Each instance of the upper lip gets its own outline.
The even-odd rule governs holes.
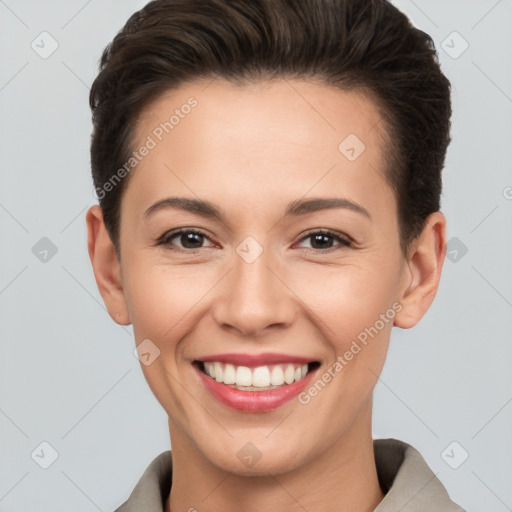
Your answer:
[[[264,353],[255,355],[240,353],[224,353],[222,354],[215,354],[197,358],[196,361],[205,362],[219,362],[230,363],[237,366],[243,366],[254,367],[268,365],[272,364],[289,363],[307,364],[317,361],[311,358],[288,354],[278,353]]]

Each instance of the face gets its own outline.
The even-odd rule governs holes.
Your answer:
[[[239,473],[277,473],[299,467],[344,440],[356,447],[358,436],[369,435],[372,391],[383,366],[392,327],[411,277],[410,267],[400,250],[396,199],[383,174],[384,125],[373,102],[361,93],[347,92],[310,82],[287,80],[239,86],[216,80],[209,84],[196,82],[169,93],[146,110],[138,122],[136,147],[150,146],[133,171],[122,199],[120,231],[122,293],[137,345],[145,342],[151,364],[140,364],[150,387],[168,414],[172,445],[177,442],[224,470]],[[199,361],[219,361],[224,378],[266,386],[287,376],[298,380],[269,391],[239,391],[203,373]],[[250,441],[262,457],[253,469],[239,462]],[[208,208],[185,208],[168,197],[208,203]],[[236,366],[264,367],[249,374]],[[172,128],[162,126],[176,110]],[[310,362],[306,376],[299,367]]]

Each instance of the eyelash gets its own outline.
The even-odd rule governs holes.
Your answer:
[[[327,253],[344,247],[347,248],[352,247],[352,241],[339,233],[326,229],[319,229],[321,230],[311,231],[299,240],[299,243],[316,235],[325,235],[331,237],[340,243],[341,247],[334,247],[323,249],[305,248],[309,251],[312,251],[318,253]],[[181,228],[181,229],[165,234],[157,241],[155,245],[162,246],[169,244],[171,239],[183,234],[190,233],[197,235],[202,236],[211,241],[206,234],[199,230],[191,228]],[[203,248],[189,249],[179,249],[169,247],[169,249],[177,252],[190,253]]]

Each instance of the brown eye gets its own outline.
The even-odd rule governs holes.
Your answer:
[[[336,232],[328,230],[318,230],[320,231],[311,232],[300,240],[302,243],[304,240],[311,239],[311,248],[321,251],[324,250],[328,250],[333,248],[332,240],[338,242],[340,246],[345,247],[351,247],[351,241],[347,238]]]
[[[162,237],[157,244],[158,245],[171,246],[176,244],[171,242],[176,239],[179,243],[177,250],[191,250],[203,248],[204,239],[209,240],[207,236],[203,232],[193,229],[181,229],[167,234]]]

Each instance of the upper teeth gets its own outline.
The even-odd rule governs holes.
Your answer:
[[[290,363],[256,367],[252,368],[219,362],[204,362],[205,372],[219,382],[230,385],[243,386],[266,387],[273,385],[278,386],[284,383],[290,384],[303,378],[308,373],[308,364],[301,365]]]

